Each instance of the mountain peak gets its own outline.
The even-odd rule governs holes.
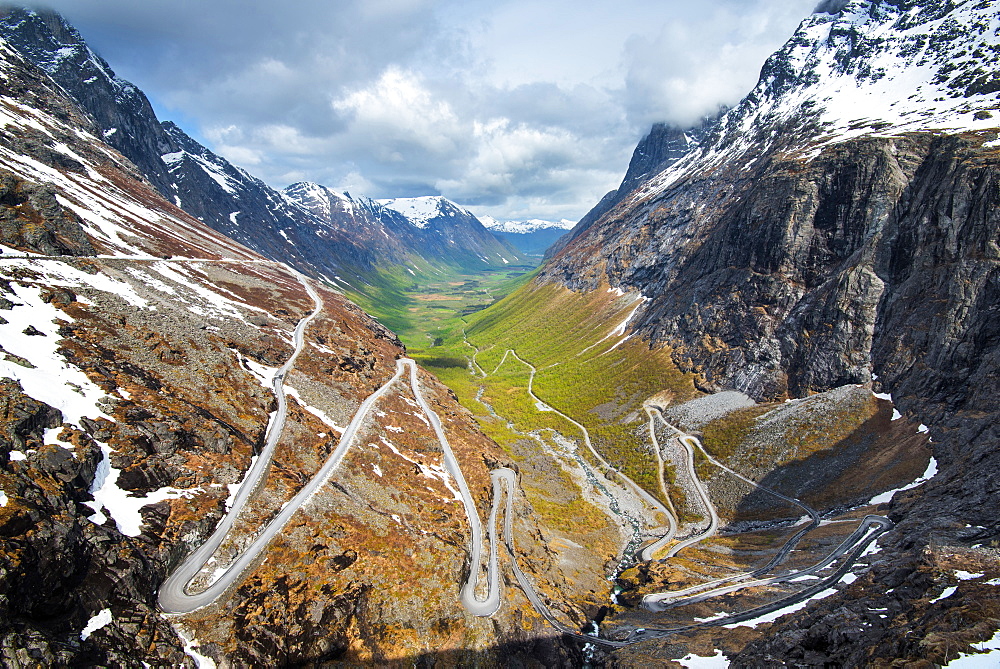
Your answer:
[[[863,0],[822,2],[817,12],[804,20],[793,37],[765,63],[759,83],[740,107],[737,116],[812,117],[823,131],[842,139],[892,125],[895,133],[928,129],[977,129],[996,125],[978,112],[997,107],[1000,75],[983,65],[986,59],[995,59],[1000,47],[1000,15],[983,10],[981,2],[897,2],[874,3]],[[757,113],[747,114],[751,106]]]
[[[479,216],[480,220],[486,228],[494,232],[500,232],[520,234],[526,234],[542,230],[558,230],[563,231],[571,229],[576,222],[565,219],[554,221],[539,219],[515,220],[499,220],[491,216]]]
[[[405,216],[412,225],[418,228],[423,229],[427,227],[433,219],[442,217],[473,216],[468,211],[442,196],[425,196],[409,198],[394,198],[377,200],[378,203]]]
[[[758,83],[740,104],[721,117],[717,131],[682,158],[635,190],[639,198],[668,188],[690,171],[732,160],[749,164],[779,146],[807,158],[817,156],[824,146],[868,135],[885,136],[924,131],[958,132],[996,129],[1000,104],[1000,73],[984,65],[1000,54],[1000,14],[997,0],[932,1],[896,0],[889,2],[850,1],[824,2],[802,22],[793,36],[764,63]]]

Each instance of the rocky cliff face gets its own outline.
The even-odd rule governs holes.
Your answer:
[[[156,608],[159,583],[212,531],[260,450],[277,404],[271,377],[293,352],[293,328],[317,306],[302,276],[226,238],[161,197],[123,156],[100,140],[98,127],[46,75],[0,41],[0,171],[0,594],[0,655],[5,666],[193,666],[209,656],[220,666],[342,662],[385,665],[440,661],[454,665],[538,660],[552,666],[572,661],[526,600],[510,599],[492,620],[468,615],[458,602],[459,584],[468,570],[469,523],[442,467],[442,448],[407,384],[400,381],[379,401],[338,469],[223,598],[188,615],[166,617]],[[361,402],[392,377],[402,350],[399,340],[339,294],[314,284],[321,306],[306,330],[303,351],[281,380],[290,408],[267,475],[222,548],[193,587],[209,582],[315,473],[334,448]],[[481,514],[491,500],[489,469],[510,459],[479,432],[470,416],[434,378],[420,371],[421,394],[440,418]],[[538,587],[557,601],[564,577],[540,544],[532,513],[517,493],[515,532],[528,554],[522,564]],[[562,614],[583,624],[581,613],[567,603]]]
[[[605,284],[639,292],[650,300],[632,321],[632,331],[655,347],[669,345],[680,368],[700,374],[704,390],[739,389],[759,399],[801,397],[847,384],[869,384],[891,394],[900,409],[930,426],[941,473],[918,491],[895,501],[892,514],[900,529],[884,542],[894,550],[866,585],[865,598],[895,586],[900,573],[922,580],[909,595],[891,604],[900,611],[899,624],[860,624],[850,639],[841,633],[848,624],[839,599],[820,606],[813,620],[822,630],[806,634],[793,622],[738,658],[747,664],[776,660],[851,665],[872,663],[876,658],[919,657],[942,623],[915,601],[937,587],[925,575],[959,555],[995,561],[989,547],[1000,540],[1000,526],[984,509],[996,507],[1000,462],[996,449],[998,350],[995,301],[1000,273],[1000,157],[998,139],[1000,100],[992,64],[999,49],[1000,7],[994,2],[853,2],[825,3],[765,65],[757,88],[738,106],[722,118],[716,135],[609,207],[551,260],[539,279],[587,292]],[[922,643],[898,643],[902,628],[923,615]]]
[[[761,82],[742,104],[724,117],[714,138],[638,188],[567,246],[547,267],[542,277],[579,288],[595,287],[602,278],[612,285],[640,289],[651,299],[636,329],[653,341],[681,344],[677,359],[703,373],[707,383],[735,387],[759,397],[793,395],[871,379],[871,359],[879,360],[883,337],[894,338],[893,322],[914,290],[907,285],[936,271],[983,278],[993,270],[995,184],[996,94],[985,87],[963,87],[977,70],[974,62],[948,58],[937,43],[966,23],[971,26],[968,42],[948,49],[992,53],[996,16],[970,2],[950,10],[852,2],[835,14],[817,14],[805,22],[796,36],[764,66]],[[916,95],[879,103],[887,109],[864,108],[860,122],[839,106],[838,96],[852,86],[862,98],[899,87],[919,67],[932,69]],[[935,297],[960,310],[954,287]],[[954,337],[941,331],[936,338],[942,342]]]
[[[76,100],[97,125],[101,138],[130,159],[165,197],[171,198],[173,194],[172,180],[159,156],[171,149],[172,142],[161,127],[145,95],[131,84],[115,75],[108,63],[90,49],[78,32],[53,12],[45,11],[32,12],[12,5],[0,6],[0,32],[9,43],[46,72]]]

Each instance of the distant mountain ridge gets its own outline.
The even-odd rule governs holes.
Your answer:
[[[572,221],[564,219],[560,221],[550,221],[539,219],[531,219],[522,221],[510,220],[501,221],[489,216],[483,216],[479,218],[494,235],[505,240],[526,255],[534,257],[542,257],[547,250],[568,232],[576,224]]]
[[[555,229],[560,230],[570,230],[576,223],[565,218],[559,221],[552,221],[539,219],[517,220],[499,220],[489,216],[481,216],[480,219],[485,226],[492,231],[519,234],[527,234],[541,230]]]
[[[506,266],[524,261],[519,252],[487,233],[471,214],[465,215],[446,216],[422,234],[410,234],[410,225],[368,202],[359,209],[332,208],[324,212],[307,207],[288,194],[298,190],[278,191],[195,141],[173,122],[159,123],[143,92],[115,75],[110,66],[88,46],[78,32],[55,13],[8,6],[0,9],[0,35],[55,79],[94,120],[106,140],[134,163],[161,194],[214,229],[272,259],[285,262],[307,274],[320,277],[341,288],[363,292],[373,283],[378,283],[388,263],[427,266],[444,263],[470,269]],[[387,244],[382,234],[392,230],[399,238]]]
[[[422,263],[448,263],[470,269],[481,269],[521,264],[525,261],[519,252],[488,232],[473,214],[441,196],[387,200],[378,200],[337,192],[324,186],[309,182],[298,182],[283,190],[285,196],[320,219],[323,225],[342,234],[362,232],[367,251],[377,254],[381,261],[411,266],[415,259]]]

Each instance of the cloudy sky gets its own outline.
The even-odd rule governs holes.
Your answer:
[[[604,193],[619,184],[636,143],[654,122],[690,123],[723,103],[734,104],[754,85],[764,58],[781,45],[818,0],[366,0],[49,0],[46,5],[61,12],[118,73],[148,93],[161,119],[173,120],[217,152],[278,188],[303,179],[374,198],[441,194],[480,213],[502,218],[579,219]]]

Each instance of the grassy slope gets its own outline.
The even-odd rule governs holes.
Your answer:
[[[680,401],[697,395],[691,378],[677,371],[667,349],[650,350],[645,343],[610,335],[639,305],[634,296],[622,296],[604,289],[581,295],[559,286],[529,283],[506,299],[469,318],[468,339],[480,351],[476,360],[485,371],[493,372],[509,348],[538,369],[534,385],[535,395],[588,428],[595,447],[606,459],[656,495],[655,462],[643,433],[645,425],[642,401],[663,390],[671,390]],[[572,438],[580,437],[580,430],[555,414],[538,412],[526,393],[529,368],[509,356],[497,373],[486,379],[486,395],[497,411],[520,426],[551,427]]]

